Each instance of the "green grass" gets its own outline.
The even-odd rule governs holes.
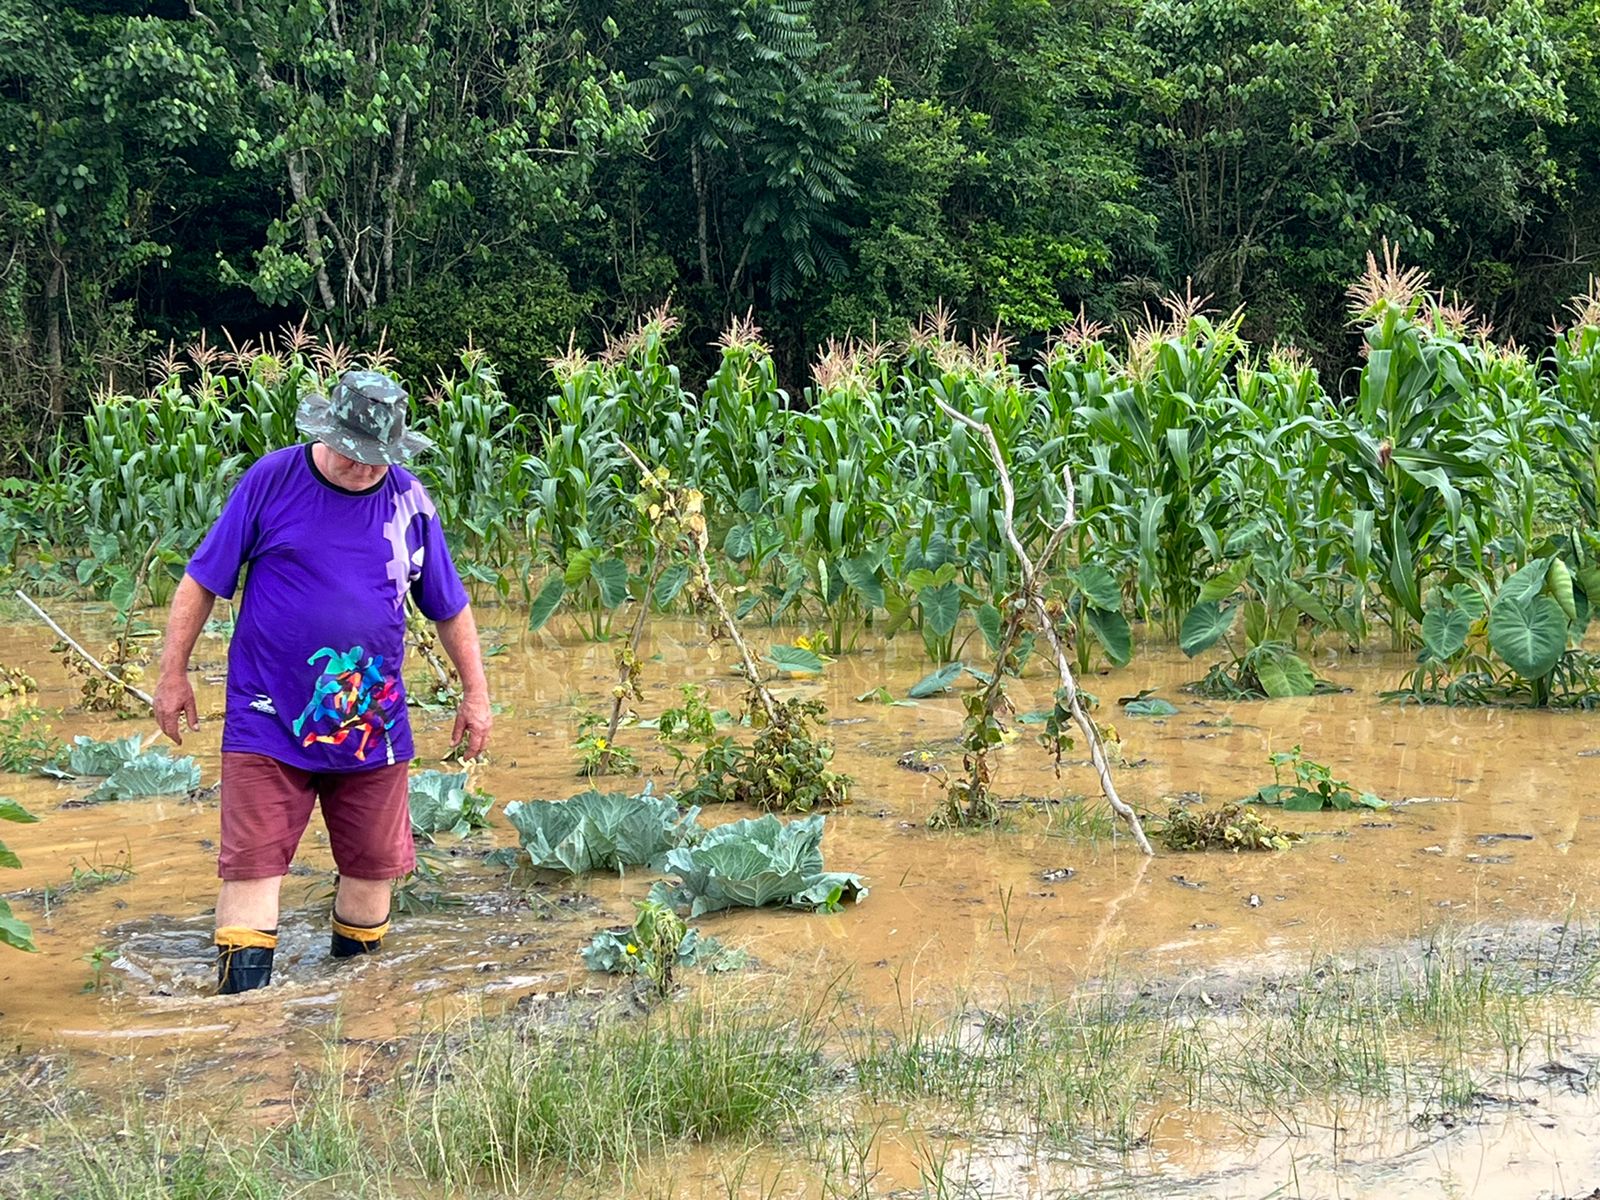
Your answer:
[[[264,1130],[236,1107],[239,1101],[143,1091],[120,1107],[86,1094],[0,1079],[0,1149],[29,1148],[0,1158],[0,1196],[12,1200],[284,1200],[288,1197],[542,1196],[675,1195],[679,1151],[710,1145],[709,1195],[787,1194],[804,1182],[828,1200],[862,1200],[874,1194],[877,1148],[887,1127],[912,1146],[924,1196],[966,1196],[986,1144],[1083,1154],[1122,1153],[1141,1143],[1158,1113],[1176,1104],[1227,1115],[1239,1131],[1300,1128],[1328,1103],[1399,1113],[1471,1111],[1487,1092],[1508,1090],[1544,1057],[1559,1058],[1569,1024],[1592,1019],[1597,967],[1592,941],[1565,933],[1537,943],[1458,938],[1354,963],[1321,959],[1290,975],[1220,977],[1206,985],[1134,987],[1116,977],[1054,1002],[1013,1004],[985,1012],[966,999],[936,1013],[908,1002],[885,1024],[864,1023],[832,980],[810,997],[792,980],[775,999],[695,998],[622,1019],[569,1008],[558,1025],[481,1018],[423,1036],[404,1067],[388,1079],[333,1040],[321,1065],[297,1080],[288,1120]]]
[[[556,1169],[586,1175],[634,1168],[644,1156],[677,1143],[739,1137],[778,1129],[802,1116],[821,1081],[820,1033],[816,1024],[784,1021],[757,1013],[727,1011],[692,1004],[660,1009],[638,1023],[605,1024],[592,1031],[549,1033],[500,1027],[476,1027],[467,1039],[444,1035],[430,1039],[418,1056],[415,1088],[409,1091],[402,1122],[414,1160],[427,1178],[454,1186],[482,1183],[515,1188],[537,1173]]]

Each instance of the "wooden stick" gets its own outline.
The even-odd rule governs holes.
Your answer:
[[[19,589],[15,594],[37,614],[58,636],[96,670],[154,710],[153,698],[148,694],[120,678],[91,655],[36,603],[27,595]]]
[[[1074,721],[1085,739],[1102,791],[1114,812],[1128,824],[1137,845],[1146,856],[1154,854],[1136,812],[1121,799],[1113,780],[1098,730],[1083,708],[1076,680],[1068,661],[1062,640],[1044,597],[1041,584],[1041,572],[1060,547],[1075,520],[1076,490],[1069,466],[1063,466],[1066,511],[1062,521],[1053,528],[1038,564],[1030,559],[1014,528],[1015,493],[1009,470],[997,438],[991,426],[957,410],[935,395],[934,402],[950,419],[981,434],[997,471],[1003,499],[1001,518],[1003,534],[1018,559],[1022,575],[1018,605],[1032,608],[1056,659],[1062,693]]]

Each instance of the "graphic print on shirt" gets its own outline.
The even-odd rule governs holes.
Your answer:
[[[383,673],[384,657],[366,655],[363,647],[358,645],[341,654],[326,646],[315,652],[307,661],[310,666],[326,660],[314,688],[312,698],[292,725],[295,735],[303,738],[302,745],[325,744],[339,747],[358,737],[353,749],[356,760],[365,761],[375,735],[383,734],[387,763],[394,763],[393,745],[388,731],[396,722],[388,711],[401,694],[397,678]]]
[[[420,514],[432,520],[437,510],[420,482],[413,481],[409,489],[396,495],[394,515],[383,527],[383,534],[389,543],[391,558],[387,566],[387,575],[396,587],[395,604],[397,608],[401,606],[412,583],[421,572],[424,550],[420,540],[415,548],[411,546],[409,536],[415,518]]]

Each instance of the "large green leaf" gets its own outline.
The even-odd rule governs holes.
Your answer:
[[[1252,556],[1247,556],[1233,563],[1216,575],[1205,581],[1201,589],[1199,597],[1200,602],[1219,602],[1228,598],[1239,588],[1248,574],[1252,564]]]
[[[1180,711],[1175,705],[1163,698],[1151,696],[1143,696],[1128,701],[1122,705],[1123,711],[1132,716],[1165,717],[1175,715]]]
[[[1292,651],[1285,649],[1257,654],[1253,664],[1257,678],[1267,696],[1273,698],[1309,696],[1315,691],[1316,677],[1309,663]]]
[[[618,558],[611,557],[597,560],[592,564],[591,574],[597,586],[602,604],[608,608],[620,607],[628,598],[629,571],[625,562]]]
[[[118,768],[140,756],[143,741],[139,735],[133,734],[123,738],[100,741],[84,735],[77,735],[69,748],[67,768],[71,774],[79,776],[109,776]]]
[[[1496,607],[1503,601],[1513,602],[1530,598],[1543,590],[1548,576],[1552,559],[1547,557],[1537,559],[1507,578],[1501,587],[1495,599]]]
[[[1574,591],[1574,580],[1571,572],[1564,562],[1558,558],[1551,558],[1546,581],[1546,591],[1557,601],[1570,623],[1576,622],[1578,616]]]
[[[841,559],[837,564],[837,570],[852,590],[872,608],[883,608],[885,601],[884,589],[876,574],[876,565],[863,558]]]
[[[813,675],[822,673],[825,665],[823,660],[815,651],[790,645],[774,645],[769,648],[767,660],[780,671],[787,674],[800,674]]]
[[[1459,607],[1431,608],[1425,612],[1421,628],[1425,652],[1432,661],[1445,662],[1462,649],[1471,628],[1471,617]]]
[[[1491,646],[1517,674],[1528,680],[1541,679],[1552,671],[1566,647],[1568,623],[1560,605],[1548,595],[1518,596],[1507,599],[1503,591],[1496,599],[1491,612],[1488,629]]]
[[[961,609],[961,593],[958,585],[953,582],[921,588],[918,595],[926,627],[934,636],[942,638],[948,636],[955,628]]]
[[[563,576],[566,587],[573,590],[579,587],[591,576],[593,565],[600,553],[597,549],[590,547],[575,552],[566,565]]]
[[[185,793],[198,786],[202,773],[193,757],[174,758],[164,749],[141,750],[142,740],[137,734],[124,738],[101,742],[83,735],[77,736],[69,749],[67,769],[74,776],[106,776],[105,781],[85,797],[90,803]]]
[[[946,692],[952,683],[963,673],[964,665],[961,661],[955,661],[941,666],[921,679],[908,690],[907,696],[912,699],[924,699]]]
[[[1237,606],[1224,608],[1215,601],[1204,601],[1197,604],[1185,617],[1180,630],[1179,645],[1186,656],[1193,657],[1205,651],[1226,635],[1234,622],[1238,610]]]
[[[682,812],[674,802],[646,792],[636,796],[590,790],[560,802],[513,802],[504,809],[534,867],[576,874],[599,870],[618,871],[627,866],[660,865],[666,852],[698,833],[696,807]]]
[[[1119,611],[1122,604],[1121,590],[1116,579],[1109,570],[1097,564],[1087,564],[1067,573],[1092,607],[1110,611]]]
[[[413,772],[409,778],[408,804],[413,835],[428,836],[446,831],[462,837],[474,830],[488,826],[487,816],[493,804],[492,796],[470,790],[468,774],[464,772],[449,773],[431,769]]]
[[[736,561],[746,559],[754,552],[754,542],[752,529],[749,525],[740,523],[730,528],[724,542],[723,549],[728,556]]]
[[[545,581],[530,609],[529,618],[529,631],[536,631],[543,627],[558,608],[566,593],[567,585],[562,575],[553,573]]]
[[[163,751],[150,751],[118,768],[84,799],[94,803],[188,793],[200,784],[201,769],[192,757],[175,759]]]
[[[0,820],[18,823],[35,823],[40,819],[14,800],[4,797],[0,797]]]
[[[27,923],[15,918],[7,901],[0,899],[0,943],[25,952],[36,952],[37,948],[33,940],[31,927]]]
[[[656,884],[650,897],[677,907],[688,905],[692,918],[727,908],[785,905],[829,912],[846,901],[864,899],[868,891],[857,876],[824,871],[820,844],[824,829],[824,815],[818,814],[785,823],[770,814],[712,828],[696,845],[679,847],[667,853],[666,870],[680,877],[677,885]]]
[[[1085,615],[1088,626],[1104,650],[1109,660],[1117,667],[1126,666],[1132,656],[1132,640],[1131,627],[1121,612],[1089,607]]]
[[[664,609],[673,602],[680,593],[690,577],[690,569],[687,563],[679,562],[670,565],[662,571],[657,580],[654,592],[654,601],[657,607]]]
[[[999,647],[1002,619],[997,607],[991,603],[984,603],[975,612],[975,620],[990,650],[995,652]]]

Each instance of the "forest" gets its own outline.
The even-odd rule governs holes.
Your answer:
[[[1565,298],[1584,289],[1596,243],[1598,9],[1592,0],[1355,0],[1056,0],[732,0],[602,6],[583,0],[155,0],[0,0],[0,429],[14,469],[106,388],[136,390],[157,351],[198,338],[247,340],[299,321],[346,344],[388,348],[408,378],[428,377],[470,341],[494,360],[514,405],[533,408],[551,389],[547,360],[570,345],[593,350],[663,303],[682,324],[682,368],[696,385],[716,367],[711,343],[731,318],[749,316],[766,331],[783,385],[795,391],[828,337],[896,338],[939,305],[962,327],[1001,333],[1025,356],[1079,314],[1115,327],[1136,324],[1162,293],[1192,289],[1224,313],[1244,304],[1243,335],[1258,345],[1294,346],[1332,378],[1354,360],[1360,341],[1347,327],[1341,293],[1383,239],[1520,345],[1544,347]]]

